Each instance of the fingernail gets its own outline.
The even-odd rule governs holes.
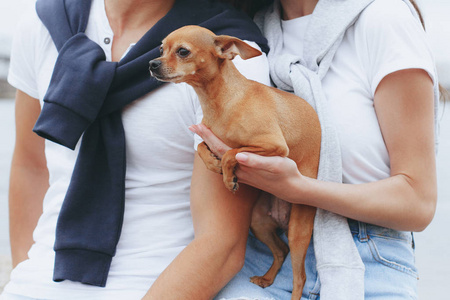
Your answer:
[[[237,153],[235,157],[237,161],[238,160],[240,162],[244,162],[248,160],[248,155],[241,153]]]

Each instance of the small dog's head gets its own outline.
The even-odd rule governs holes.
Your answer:
[[[182,82],[193,84],[206,81],[213,76],[219,71],[221,63],[227,60],[232,60],[237,54],[244,59],[248,59],[262,54],[260,51],[252,47],[238,38],[223,35],[217,36],[208,29],[198,26],[191,25],[183,27],[169,34],[163,41],[160,50],[162,56],[149,62],[149,70],[151,75],[160,81],[177,83]]]

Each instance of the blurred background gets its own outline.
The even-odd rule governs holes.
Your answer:
[[[447,293],[450,276],[450,239],[447,234],[450,227],[450,106],[448,102],[446,107],[441,108],[440,118],[441,128],[438,162],[439,197],[436,215],[432,223],[424,232],[415,233],[416,247],[416,259],[420,274],[419,287],[419,294],[421,299],[450,299]],[[14,90],[7,84],[6,79],[8,71],[11,42],[16,28],[24,10],[31,9],[34,5],[35,0],[0,0],[0,135],[1,139],[0,146],[0,293],[9,276],[10,266],[10,256],[8,225],[8,187],[10,163],[14,144]],[[450,0],[416,0],[423,12],[430,41],[435,56],[440,82],[445,88],[450,89]]]

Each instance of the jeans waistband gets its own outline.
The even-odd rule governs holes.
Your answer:
[[[358,234],[360,241],[367,241],[370,236],[376,236],[400,240],[403,240],[409,243],[413,243],[413,237],[411,232],[405,231],[400,231],[375,225],[357,221],[352,219],[348,219],[348,223],[350,228],[350,231],[355,234]]]

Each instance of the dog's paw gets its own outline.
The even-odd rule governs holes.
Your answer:
[[[233,176],[231,181],[226,181],[224,180],[225,185],[229,191],[230,190],[233,194],[234,193],[239,189],[239,184],[237,182],[238,180],[236,176]]]
[[[274,279],[266,278],[263,276],[254,276],[250,278],[250,282],[251,282],[263,288],[270,286],[273,283]]]
[[[238,178],[235,176],[233,176],[232,181],[231,185],[230,183],[231,189],[231,190],[233,193],[237,191],[239,189]]]
[[[221,160],[214,158],[215,159],[211,159],[205,162],[205,164],[208,170],[212,171],[219,174],[222,174],[222,165]]]
[[[233,184],[234,182],[233,188],[233,192],[237,191],[239,187],[239,185],[237,181],[238,181],[238,179],[235,175],[233,178]]]

